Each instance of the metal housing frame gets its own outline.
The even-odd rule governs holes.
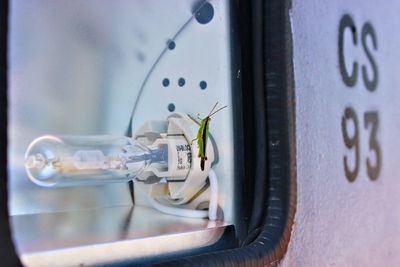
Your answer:
[[[288,246],[296,208],[296,173],[294,83],[292,57],[292,41],[289,17],[290,0],[255,0],[238,2],[240,37],[242,52],[242,96],[235,101],[242,102],[244,113],[239,112],[237,117],[244,130],[236,135],[236,140],[250,140],[241,148],[237,148],[239,153],[243,152],[246,161],[243,166],[238,167],[238,173],[243,175],[238,183],[242,185],[237,194],[249,196],[239,198],[237,203],[242,205],[243,222],[247,225],[246,230],[238,234],[241,247],[227,250],[180,258],[175,260],[164,261],[160,258],[157,265],[172,266],[212,265],[216,266],[237,265],[243,266],[252,265],[276,265],[283,258]],[[0,184],[0,238],[2,246],[0,254],[3,263],[8,266],[17,266],[21,265],[13,245],[8,219],[7,192],[7,43],[8,17],[8,1],[2,1],[0,5],[1,16],[0,21],[0,81],[1,85],[0,96],[0,121],[1,125],[0,136],[0,176],[4,178]]]

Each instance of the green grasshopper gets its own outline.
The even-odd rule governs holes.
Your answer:
[[[208,116],[203,119],[199,118],[199,113],[197,117],[201,121],[199,122],[195,119],[189,115],[188,115],[194,122],[200,126],[200,127],[197,134],[197,138],[196,138],[191,141],[191,145],[196,140],[197,140],[198,146],[198,157],[201,158],[200,166],[202,171],[204,171],[205,163],[207,159],[206,151],[208,138],[209,136],[209,125],[211,120],[211,116],[223,109],[227,107],[227,106],[222,107],[215,111],[214,111],[218,104],[218,101],[214,106],[210,112]]]

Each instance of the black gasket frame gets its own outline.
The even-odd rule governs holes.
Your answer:
[[[0,260],[2,266],[22,266],[17,255],[13,244],[9,222],[8,205],[8,189],[7,182],[8,178],[7,173],[7,141],[8,117],[7,113],[8,109],[7,95],[8,85],[7,70],[8,72],[7,61],[7,50],[8,42],[7,38],[8,32],[8,15],[9,5],[8,1],[0,1],[0,125],[1,123],[0,130]]]

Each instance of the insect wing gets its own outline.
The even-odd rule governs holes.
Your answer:
[[[206,122],[204,128],[203,134],[203,138],[204,146],[203,144],[204,150],[204,157],[206,161],[207,159],[206,152],[207,148],[207,144],[209,135],[209,125],[211,120],[212,119],[208,117],[207,119],[206,117]]]
[[[203,158],[205,157],[204,140],[204,131],[206,124],[205,126],[206,119],[202,120],[201,125],[199,128],[198,133],[198,141],[197,139],[198,145],[198,157]]]

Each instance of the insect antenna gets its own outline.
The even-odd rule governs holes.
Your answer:
[[[217,110],[209,115],[209,117],[210,117],[218,112],[223,109],[229,106],[225,106],[223,107],[222,107]]]
[[[210,117],[214,110],[217,106],[218,105],[218,101],[217,100],[216,104],[215,104],[207,117]]]

